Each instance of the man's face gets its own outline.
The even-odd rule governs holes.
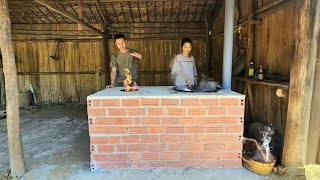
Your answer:
[[[126,40],[125,42],[124,38],[119,38],[121,39],[116,39],[115,42],[115,44],[120,51],[125,51],[126,49]]]

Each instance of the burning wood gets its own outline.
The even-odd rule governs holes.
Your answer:
[[[124,69],[124,70],[126,73],[126,79],[123,81],[124,87],[125,92],[136,91],[137,91],[138,87],[137,83],[135,82],[133,82],[133,86],[131,89],[130,85],[132,82],[132,76],[129,69],[127,68]]]

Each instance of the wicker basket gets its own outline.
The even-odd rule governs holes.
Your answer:
[[[242,157],[243,166],[244,166],[251,171],[256,173],[259,174],[265,175],[266,174],[270,174],[268,173],[272,172],[274,165],[275,167],[276,159],[275,159],[271,162],[267,162],[265,163],[259,162],[245,156]]]

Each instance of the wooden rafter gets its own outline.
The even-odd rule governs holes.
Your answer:
[[[193,15],[193,21],[195,21],[196,17],[196,13],[198,9],[198,6],[199,2],[197,0],[195,8],[195,13]]]
[[[155,22],[157,22],[156,16],[157,14],[156,2],[152,2],[154,3],[154,14]]]
[[[188,18],[190,7],[190,2],[191,4],[190,0],[188,3],[187,14],[186,18],[186,22],[188,22]]]
[[[32,21],[36,23],[37,23],[33,18],[29,16],[29,14],[24,11],[20,6],[21,5],[17,5],[17,6],[23,13],[24,14],[30,19],[32,20],[28,22],[32,23],[30,22]]]
[[[49,14],[55,19],[58,24],[59,22],[59,21],[47,7],[45,5],[46,12],[47,10]]]
[[[140,21],[141,23],[142,21],[141,15],[139,2],[135,2],[137,3],[138,10]]]
[[[92,26],[85,22],[81,20],[77,17],[73,15],[73,14],[69,12],[64,10],[65,9],[60,8],[57,6],[46,0],[34,0],[37,2],[57,12],[63,15],[80,24],[83,25],[83,26],[88,28],[101,35],[105,36],[104,33]]]
[[[131,7],[130,2],[126,2],[128,3],[129,13],[130,18],[131,16],[132,22],[135,22],[132,14],[132,10]]]
[[[32,8],[28,7],[29,6],[25,4],[24,6],[28,9],[31,9],[29,10],[33,13],[31,14],[36,14],[33,10]],[[35,16],[44,24],[46,24],[46,22],[44,22],[39,16]]]
[[[105,16],[100,6],[100,1],[98,0],[96,0],[95,5],[95,6],[99,13],[100,17],[105,24],[106,21]]]
[[[35,6],[42,14],[51,24],[52,22],[42,10],[36,5]]]
[[[150,22],[149,15],[148,6],[148,2],[145,2],[146,6],[147,18],[148,24]]]
[[[68,4],[70,7],[75,16],[77,16],[77,12],[76,12],[73,7],[69,2]]]
[[[114,16],[116,19],[117,23],[119,23],[119,21],[117,13],[115,11],[113,3],[111,3],[111,5],[113,12]]]
[[[198,21],[199,22],[201,22],[201,19],[204,13],[204,10],[206,3],[207,5],[207,1],[205,1],[204,3],[204,7],[203,5],[201,11]]]
[[[120,2],[121,11],[123,15],[124,19],[125,23],[126,21],[126,15],[125,15],[123,7],[122,2]],[[129,22],[129,21],[128,20],[128,22]]]
[[[165,2],[163,0],[162,5],[162,16],[163,14],[162,22],[166,21],[165,20],[165,16],[164,11],[165,13],[165,7],[164,9]]]
[[[170,17],[170,21],[173,22],[172,18],[173,14],[173,1],[171,1],[171,8]]]
[[[61,4],[58,4],[66,11],[67,11],[65,7]],[[64,18],[60,15],[64,20],[67,24],[68,22],[64,19],[66,18]]]
[[[108,18],[109,17],[108,12],[106,9],[105,5],[103,5],[103,10],[104,10],[106,15],[106,19],[105,19],[108,24],[112,23],[111,22],[111,20],[112,19]]]
[[[59,13],[58,14],[62,20],[66,23],[68,23],[63,16]],[[61,4],[59,2],[58,5],[63,8]]]
[[[88,8],[96,22],[97,24],[99,22],[98,18],[97,18],[91,8],[92,7],[90,3],[88,3],[86,4]]]
[[[181,6],[181,2],[180,0],[179,5],[177,16],[178,18],[177,22],[180,22],[180,16],[181,12],[180,14]]]
[[[15,16],[10,16],[15,19],[20,23],[23,23]]]
[[[15,14],[21,14],[19,18],[17,19],[19,19],[23,18],[26,23],[30,23],[30,21],[28,21],[25,17],[24,19],[24,14],[19,13],[16,9],[13,10],[17,13]]]
[[[218,15],[223,5],[223,1],[216,0],[216,4],[215,2],[214,7],[212,11],[211,10],[211,14],[209,14],[209,27],[212,27],[212,25],[214,21]]]

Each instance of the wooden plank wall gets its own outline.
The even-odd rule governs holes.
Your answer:
[[[102,55],[101,38],[102,37],[87,31],[76,32],[79,26],[75,24],[51,25],[16,25],[12,25],[13,33],[13,41],[17,64],[18,74],[19,91],[24,92],[29,90],[29,84],[31,84],[35,90],[39,103],[55,103],[76,102],[85,103],[87,96],[104,88],[106,84],[105,67]],[[127,32],[129,37],[128,42],[128,47],[135,49],[143,54],[143,60],[138,65],[138,70],[140,73],[141,84],[144,86],[153,86],[170,85],[170,73],[169,64],[173,57],[180,52],[180,42],[183,35],[178,35],[167,38],[161,38],[161,36],[150,36],[143,34],[138,37],[139,33],[131,34]],[[197,63],[200,68],[205,58],[205,44],[204,35],[194,33],[189,36],[194,42],[193,56],[195,56]],[[59,61],[48,57],[54,54],[54,50],[57,42],[54,38],[63,38]],[[111,38],[108,42],[110,58],[115,49],[114,42]],[[119,28],[115,27],[113,33],[119,32]],[[95,25],[96,28],[102,29],[102,25]]]
[[[290,71],[290,62],[293,57],[293,5],[292,0],[287,0],[287,2],[283,3],[277,8],[272,8],[266,12],[260,13],[258,16],[262,23],[254,25],[254,43],[253,56],[255,69],[261,64],[266,67],[268,74],[272,74],[280,76],[283,78],[289,79]],[[278,98],[275,94],[277,88],[259,85],[253,85],[253,94],[254,98],[256,119],[250,119],[248,114],[246,114],[246,121],[253,122],[258,122],[271,123],[279,132],[282,137],[284,137],[284,132],[286,119],[288,98]],[[224,5],[214,23],[213,28],[212,42],[213,50],[213,58],[215,66],[214,76],[218,81],[222,79],[221,74],[222,63],[223,41],[224,11]],[[236,6],[236,13],[239,6],[239,22],[235,21],[235,25],[239,25],[240,23],[245,27],[244,36],[246,36],[246,28],[249,11],[248,1],[240,0],[240,4]],[[232,80],[232,89],[239,92],[244,93],[243,82]],[[259,9],[275,1],[269,0],[267,1],[259,1],[255,8]],[[247,102],[246,109],[249,108]]]

